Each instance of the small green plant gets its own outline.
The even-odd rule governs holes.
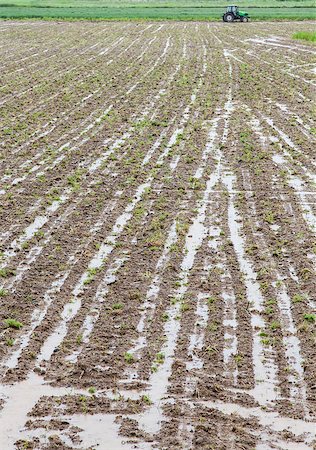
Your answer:
[[[85,415],[87,412],[87,397],[83,395],[79,397],[79,399],[82,404],[82,411]]]
[[[268,315],[272,315],[274,311],[274,308],[271,306],[269,306],[265,309],[265,313]]]
[[[160,352],[156,354],[156,358],[155,361],[160,364],[162,364],[164,362],[165,358],[165,357],[164,353]]]
[[[89,268],[87,271],[88,276],[87,277],[84,281],[83,284],[86,285],[90,284],[94,279],[97,272],[98,272],[98,268]]]
[[[268,335],[266,332],[262,331],[259,333],[260,338],[261,337],[267,337]]]
[[[316,320],[316,314],[307,313],[309,314],[304,314],[304,319],[309,322],[312,323],[314,323]]]
[[[239,354],[237,354],[235,355],[234,356],[235,361],[238,367],[239,366],[241,365],[243,360],[243,356]]]
[[[180,308],[181,312],[185,312],[189,310],[190,310],[190,305],[187,303],[184,302],[182,303]]]
[[[80,182],[82,174],[82,172],[81,170],[77,170],[74,174],[68,176],[67,179],[68,184],[72,187],[73,190],[78,190],[80,186]]]
[[[2,297],[2,298],[6,296],[8,293],[4,288],[0,288],[0,297]]]
[[[213,333],[217,331],[218,329],[218,325],[216,323],[212,323],[209,327],[210,332],[214,332]]]
[[[269,211],[265,214],[264,219],[267,223],[272,224],[275,222],[275,217],[273,212],[271,211]]]
[[[298,293],[294,295],[292,299],[293,303],[296,303],[301,302],[305,300],[306,300],[306,294],[300,294]]]
[[[142,401],[147,404],[150,405],[152,404],[152,401],[151,401],[149,396],[147,395],[143,395],[142,397]]]
[[[293,39],[305,40],[306,41],[312,42],[316,42],[316,32],[311,32],[304,31],[300,32],[297,32],[292,35]]]
[[[6,341],[7,346],[11,346],[10,347],[14,345],[14,341],[15,342],[13,338],[7,338]]]
[[[0,277],[4,278],[8,278],[7,277],[15,275],[15,271],[13,269],[7,268],[4,268],[0,269]]]
[[[274,331],[275,330],[279,329],[280,327],[280,323],[276,321],[272,321],[274,322],[271,322],[270,327],[270,329]]]
[[[269,337],[265,337],[261,339],[261,343],[265,346],[269,346],[270,344],[270,339]]]
[[[119,303],[116,303],[112,305],[112,310],[117,310],[115,311],[120,310],[123,308],[123,304]]]
[[[38,230],[38,231],[34,233],[35,238],[36,237],[43,238],[44,236],[44,232],[42,230]]]
[[[20,322],[12,318],[8,318],[7,320],[6,318],[4,322],[6,326],[10,328],[19,329],[23,327],[23,324]]]
[[[96,388],[94,387],[89,387],[88,392],[91,394],[95,394],[96,390]]]
[[[124,355],[124,360],[128,363],[132,363],[134,360],[134,356],[130,353],[126,352]]]

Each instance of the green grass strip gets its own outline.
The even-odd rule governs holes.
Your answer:
[[[292,35],[294,36],[291,36],[295,39],[303,40],[311,42],[316,42],[316,32],[307,32],[303,31],[305,32],[298,32]]]

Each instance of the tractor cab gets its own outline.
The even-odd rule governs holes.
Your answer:
[[[238,7],[236,6],[227,6],[226,11],[226,13],[233,13],[234,15],[238,15]]]
[[[249,17],[248,13],[239,10],[237,6],[227,6],[226,11],[223,15],[223,21],[226,22],[233,22],[235,21],[248,22],[249,18]]]

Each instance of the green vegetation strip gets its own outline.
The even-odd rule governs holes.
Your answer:
[[[207,8],[195,7],[144,7],[101,7],[97,8],[81,7],[76,8],[72,7],[26,7],[8,6],[0,5],[0,18],[29,18],[52,19],[91,19],[126,20],[130,19],[171,20],[220,20],[224,9],[221,7],[211,7]],[[304,8],[270,7],[268,8],[247,8],[247,12],[249,13],[252,20],[280,20],[284,19],[293,20],[306,20],[315,18],[315,8]]]
[[[316,42],[316,32],[298,32],[293,35],[293,37],[294,39],[305,40],[305,41]]]

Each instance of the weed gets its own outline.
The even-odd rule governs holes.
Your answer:
[[[133,363],[134,361],[134,356],[130,353],[126,352],[124,355],[124,360],[128,363]]]
[[[0,296],[1,298],[5,297],[8,293],[4,288],[0,288]]]
[[[293,303],[297,303],[305,301],[307,299],[307,295],[305,294],[300,294],[298,293],[294,295],[292,299]]]
[[[265,212],[264,219],[267,223],[272,224],[275,222],[275,217],[273,212],[272,211],[268,211],[266,214]]]
[[[235,354],[237,355],[234,355],[235,363],[236,361],[237,366],[241,366],[243,360],[243,356],[239,354]]]
[[[15,274],[15,270],[8,268],[4,268],[0,269],[0,277],[5,278],[9,277],[10,276],[14,276]]]
[[[212,323],[209,327],[209,331],[212,332],[216,332],[218,329],[218,325],[216,323]]]
[[[265,313],[268,315],[272,315],[274,312],[274,308],[272,306],[268,306],[265,310]]]
[[[279,322],[275,321],[271,322],[270,326],[271,330],[274,330],[272,331],[279,329],[281,327]]]
[[[79,169],[73,174],[68,176],[67,179],[68,184],[72,187],[75,191],[79,189],[80,185],[80,181],[82,176],[83,171]]]
[[[312,275],[313,277],[313,271],[311,269],[307,268],[304,268],[300,270],[300,274],[301,276],[304,280],[308,280]]]
[[[82,411],[85,415],[87,412],[87,397],[83,395],[79,397],[79,400],[82,404]]]
[[[309,321],[307,322],[314,323],[316,320],[316,314],[307,313],[309,314],[304,314],[304,320]]]
[[[164,353],[160,352],[156,354],[155,362],[159,363],[157,364],[162,364],[164,362],[165,358],[165,357]]]
[[[94,394],[96,392],[96,388],[94,387],[89,387],[88,391],[90,394]]]
[[[180,308],[181,312],[184,312],[190,310],[190,305],[184,302],[182,303]]]
[[[147,404],[150,405],[152,404],[152,401],[151,401],[149,396],[147,395],[143,395],[142,397],[142,401]]]
[[[271,342],[270,343],[270,338],[268,337],[266,337],[262,339],[261,340],[262,345],[267,346],[269,346]]]
[[[301,31],[302,32],[297,32],[292,35],[293,39],[296,39],[308,41],[313,43],[316,42],[316,34],[315,30],[314,32]]]
[[[119,303],[116,303],[112,305],[112,309],[115,310],[121,310],[123,308],[123,304]]]
[[[10,347],[14,345],[14,341],[15,342],[13,338],[7,338],[6,341],[7,346],[11,346]]]
[[[23,327],[23,324],[20,322],[12,318],[8,318],[7,320],[6,318],[4,322],[6,326],[10,328],[19,329]]]
[[[87,277],[84,281],[83,284],[86,285],[90,284],[94,279],[94,278],[97,273],[99,269],[100,268],[88,268],[87,272],[88,276]]]

